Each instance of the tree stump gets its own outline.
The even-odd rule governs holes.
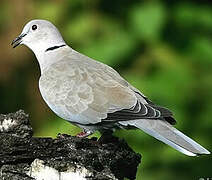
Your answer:
[[[124,140],[120,140],[114,137],[113,141],[106,144],[100,144],[94,139],[80,138],[63,134],[64,135],[59,134],[56,139],[45,137],[32,137],[33,133],[30,125],[28,115],[22,110],[20,110],[15,113],[11,113],[6,115],[0,115],[0,179],[5,180],[33,180],[31,179],[42,180],[107,180],[124,179],[125,177],[129,179],[135,179],[137,168],[141,160],[141,156],[133,151]]]

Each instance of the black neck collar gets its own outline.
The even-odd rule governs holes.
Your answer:
[[[62,47],[66,46],[64,43],[63,45],[50,47],[51,48],[46,49],[45,52],[54,50],[59,48]]]

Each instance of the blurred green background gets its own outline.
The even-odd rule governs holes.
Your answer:
[[[0,5],[0,91],[0,113],[6,113],[13,112],[21,108],[29,114],[36,136],[50,136],[54,137],[59,133],[68,133],[74,135],[81,130],[58,118],[51,112],[42,99],[38,89],[39,67],[34,55],[28,48],[22,46],[14,50],[10,45],[11,41],[20,33],[25,23],[32,19],[48,19],[58,27],[67,43],[76,50],[113,67],[124,77],[157,104],[165,106],[173,111],[178,122],[176,127],[194,139],[208,149],[212,151],[212,40],[212,4],[210,0],[192,1],[148,0],[144,1],[136,0],[53,0],[1,0]],[[188,157],[163,144],[140,131],[118,131],[116,135],[125,139],[134,150],[142,154],[142,162],[138,169],[137,180],[169,180],[188,179],[197,180],[201,177],[212,177],[212,156]]]

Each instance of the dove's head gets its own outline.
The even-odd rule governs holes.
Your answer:
[[[65,44],[65,43],[60,33],[54,25],[50,22],[46,20],[32,20],[26,24],[23,29],[21,33],[17,38],[12,41],[12,44],[14,48],[18,46],[19,45],[23,44],[29,47],[35,54],[37,53],[46,51],[49,48],[56,46],[60,46]]]

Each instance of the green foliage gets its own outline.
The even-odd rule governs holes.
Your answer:
[[[11,12],[18,12],[19,22],[15,24],[25,24],[28,19],[43,18],[50,20],[58,27],[67,43],[73,48],[93,58],[103,62],[113,67],[133,85],[139,89],[154,102],[168,108],[173,111],[178,122],[177,127],[191,137],[210,150],[212,149],[211,135],[212,123],[212,52],[211,32],[212,28],[212,9],[211,2],[201,1],[197,2],[191,1],[186,3],[182,0],[175,1],[155,0],[150,1],[94,0],[36,1],[29,0],[24,2],[14,1],[12,5],[9,0],[1,4],[0,19],[0,33],[1,42],[8,42],[3,39],[6,31],[12,31],[13,24],[18,18],[12,17]],[[0,54],[5,62],[0,79],[0,88],[1,99],[0,106],[2,112],[10,112],[22,108],[30,113],[36,136],[55,136],[60,132],[74,135],[81,130],[75,127],[53,115],[53,113],[44,111],[47,109],[38,93],[37,83],[38,79],[38,69],[36,69],[35,58],[23,49],[22,54],[14,58],[16,62],[22,62],[10,73],[11,65],[5,55]],[[187,157],[179,153],[149,136],[139,131],[123,131],[114,132],[118,136],[126,139],[133,149],[142,154],[142,162],[138,170],[137,179],[159,180],[198,179],[202,177],[211,177],[211,156],[195,158]],[[21,31],[20,26],[15,29],[16,33]],[[14,11],[17,6],[24,9]],[[15,52],[8,48],[8,54]],[[26,17],[24,22],[21,17]],[[32,12],[28,16],[26,12]],[[26,61],[19,61],[26,58]]]
[[[163,6],[163,4],[156,2],[154,3],[149,3],[142,5],[136,5],[135,8],[132,9],[131,14],[131,19],[130,19],[132,24],[131,25],[134,30],[135,34],[143,40],[150,41],[154,41],[159,39],[161,34],[161,31],[165,22],[166,14],[166,12]]]

